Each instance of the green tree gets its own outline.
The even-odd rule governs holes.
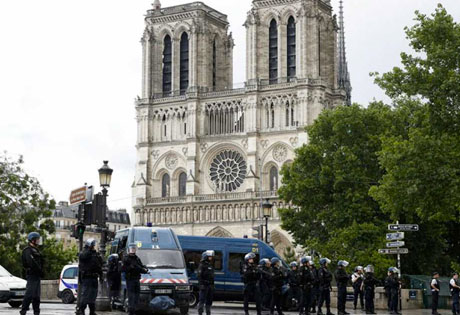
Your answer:
[[[405,128],[404,120],[397,116],[391,108],[380,103],[371,103],[367,109],[356,105],[323,111],[313,125],[307,127],[309,138],[309,144],[303,146],[296,151],[296,158],[292,164],[285,166],[282,170],[283,184],[279,191],[280,197],[295,206],[280,211],[283,228],[291,232],[296,242],[309,250],[313,249],[334,261],[345,258],[353,265],[374,264],[378,274],[383,276],[387,267],[395,263],[393,259],[378,254],[377,249],[384,245],[384,237],[390,217],[383,213],[376,201],[369,196],[369,188],[379,180],[383,174],[378,162],[378,153],[381,149],[381,136],[388,134],[401,134]]]
[[[57,242],[51,235],[55,232],[54,224],[50,217],[55,206],[55,201],[51,199],[47,193],[43,191],[38,180],[26,174],[22,167],[23,161],[22,157],[16,160],[9,158],[5,152],[0,158],[0,264],[15,275],[22,276],[22,269],[21,256],[22,250],[27,244],[26,235],[33,231],[37,231],[43,236],[44,244],[41,249],[45,259],[45,278],[58,279],[60,269],[65,264],[73,260],[76,254],[75,249],[64,250],[61,243]]]

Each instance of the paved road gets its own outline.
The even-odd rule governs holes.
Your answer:
[[[43,303],[41,307],[41,311],[40,315],[71,315],[74,313],[75,305],[67,305],[60,303]],[[212,315],[238,315],[244,315],[241,304],[233,304],[217,303],[216,307],[213,308]],[[19,309],[12,309],[7,303],[0,303],[0,315],[19,315]],[[403,311],[403,315],[427,315],[431,314],[431,310],[413,310],[409,311]],[[119,311],[112,312],[98,312],[98,314],[126,315],[127,314]],[[361,311],[347,310],[352,314],[365,314]],[[451,314],[450,310],[441,310],[440,313],[446,315]],[[190,311],[190,315],[197,315],[196,308]],[[285,312],[286,315],[296,315],[299,313],[291,312]],[[378,314],[389,314],[387,312],[378,311]],[[256,315],[256,311],[252,310],[250,315]],[[167,314],[178,314],[177,312],[171,312]],[[32,310],[27,313],[32,315]],[[336,309],[332,311],[336,314]]]

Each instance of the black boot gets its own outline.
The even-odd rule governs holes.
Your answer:
[[[95,304],[91,303],[93,304],[88,304],[88,305],[90,312],[89,314],[92,315],[97,315],[95,312]]]
[[[327,307],[327,311],[326,315],[336,315],[330,311],[330,307]]]

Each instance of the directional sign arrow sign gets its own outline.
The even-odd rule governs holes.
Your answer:
[[[408,254],[408,252],[409,252],[407,248],[390,248],[386,249],[379,249],[378,252],[380,254]]]
[[[417,231],[419,230],[419,226],[416,224],[389,224],[388,226],[388,230],[393,231]]]
[[[400,240],[404,239],[404,232],[398,232],[396,233],[390,233],[386,234],[386,240],[389,241],[393,241]]]
[[[394,248],[395,247],[401,247],[405,245],[405,242],[403,241],[396,241],[392,242],[387,242],[386,245],[388,247]]]

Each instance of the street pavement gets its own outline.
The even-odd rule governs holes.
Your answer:
[[[42,303],[40,315],[70,315],[74,314],[75,304],[68,305],[60,303]],[[238,315],[244,315],[242,308],[242,304],[232,303],[216,303],[212,311],[212,315],[227,315],[231,314]],[[14,309],[5,303],[0,303],[0,314],[5,315],[19,315],[19,309]],[[409,311],[403,311],[402,314],[407,315],[427,315],[431,314],[431,310],[411,310]],[[111,312],[98,312],[98,314],[126,315],[127,314],[119,311],[115,311]],[[352,314],[366,314],[362,311],[346,310]],[[444,314],[446,315],[451,314],[451,311],[447,310],[440,310],[440,314]],[[190,311],[189,315],[198,315],[196,308]],[[293,312],[283,312],[287,315],[296,315],[299,313]],[[385,311],[377,311],[378,314],[389,314]],[[250,315],[256,315],[255,310],[251,310]],[[168,312],[168,314],[180,314],[177,312]],[[34,313],[30,310],[27,315],[31,315]],[[336,314],[337,314],[336,310],[331,310]],[[269,313],[265,312],[263,313],[267,314]]]

